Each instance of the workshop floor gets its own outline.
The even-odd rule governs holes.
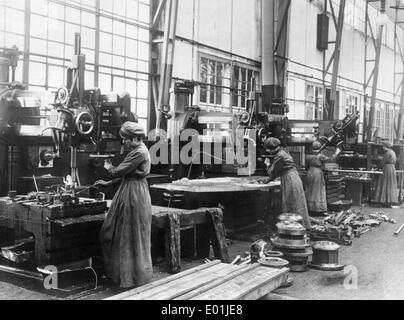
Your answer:
[[[319,271],[310,269],[303,273],[290,273],[294,279],[293,286],[275,291],[275,293],[299,299],[328,300],[344,300],[357,299],[361,300],[380,299],[404,299],[404,275],[402,271],[404,264],[404,232],[397,236],[392,235],[404,221],[404,209],[384,209],[365,207],[361,209],[367,214],[382,211],[396,220],[396,224],[384,223],[379,227],[353,240],[352,246],[342,246],[339,252],[339,262],[347,266],[346,271],[332,272]],[[30,283],[16,281],[3,274],[0,278],[0,300],[38,300],[61,299],[54,296],[37,292]],[[96,292],[74,296],[69,298],[96,300],[106,298],[122,291],[104,284]],[[249,250],[250,242],[232,241],[230,243],[230,251],[231,259]],[[168,276],[163,267],[156,266],[154,274],[154,280]],[[182,264],[183,271],[204,262],[200,260],[192,261],[185,260]]]

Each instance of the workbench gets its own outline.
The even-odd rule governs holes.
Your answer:
[[[226,240],[225,230],[222,223],[223,215],[221,208],[199,208],[194,210],[190,210],[153,206],[152,229],[152,236],[156,228],[164,230],[165,236],[164,249],[169,272],[174,273],[180,272],[181,268],[181,230],[188,228],[193,228],[195,232],[202,232],[202,235],[195,244],[197,255],[202,258],[208,258],[211,244],[213,248],[215,258],[227,263],[230,262]]]
[[[264,297],[272,291],[280,287],[286,280],[289,272],[288,268],[277,269],[264,266],[259,264],[241,265],[235,265],[220,263],[220,261],[214,261],[162,279],[140,287],[111,297],[105,300],[214,300],[218,301],[223,300],[257,300]]]
[[[280,181],[275,181],[268,184],[254,184],[253,182],[266,177],[227,177],[223,178],[215,178],[192,180],[185,179],[166,184],[156,184],[149,187],[153,205],[164,206],[175,206],[186,209],[196,209],[202,207],[218,207],[223,208],[224,219],[224,223],[227,229],[235,230],[245,228],[256,224],[257,220],[267,218],[269,211],[276,207],[272,200],[277,200],[276,205],[280,207],[281,200]],[[280,212],[274,212],[274,216]]]
[[[14,235],[23,232],[28,233],[34,237],[33,253],[35,262],[38,267],[43,267],[49,265],[57,265],[100,255],[99,234],[104,219],[107,206],[105,201],[97,201],[89,199],[84,201],[82,200],[77,204],[67,206],[55,205],[39,205],[35,201],[22,203],[10,201],[8,197],[0,198],[0,226],[3,230],[0,235],[0,243],[6,243],[10,244],[13,240]]]
[[[99,234],[107,209],[107,202],[91,200],[70,206],[50,205],[46,206],[37,204],[33,202],[20,203],[11,201],[6,197],[0,199],[0,228],[4,228],[0,235],[0,247],[11,246],[15,240],[15,235],[23,231],[28,233],[34,237],[31,250],[25,250],[24,254],[18,255],[7,249],[12,260],[18,263],[25,262],[25,258],[32,258],[37,266],[57,265],[101,255],[99,239]],[[170,272],[179,272],[181,268],[181,239],[180,235],[181,229],[192,227],[203,231],[203,236],[197,244],[197,252],[204,257],[208,257],[211,243],[214,249],[215,257],[229,263],[229,259],[225,239],[225,231],[222,224],[223,214],[220,208],[199,208],[195,210],[176,209],[153,206],[152,228],[165,229],[165,254]]]

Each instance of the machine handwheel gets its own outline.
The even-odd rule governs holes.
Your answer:
[[[85,111],[80,113],[79,113],[75,121],[75,125],[77,132],[81,135],[89,135],[93,131],[95,123],[94,118],[89,112]]]
[[[61,104],[65,104],[68,100],[69,93],[67,88],[66,87],[62,87],[58,89],[56,93],[56,100]]]

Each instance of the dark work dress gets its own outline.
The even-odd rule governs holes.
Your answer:
[[[315,155],[308,155],[306,158],[306,167],[308,167],[307,179],[306,194],[307,204],[309,212],[325,213],[327,210],[326,187],[322,167],[323,163],[329,158],[321,154]]]
[[[380,176],[378,178],[375,195],[375,200],[377,203],[389,205],[398,203],[398,191],[396,173],[395,165],[397,160],[395,152],[390,148],[385,154],[381,163],[380,166],[383,172],[384,173]]]
[[[148,185],[146,179],[150,171],[150,158],[149,153],[145,145],[141,144],[129,153],[120,165],[109,170],[112,175],[116,178],[122,178],[121,183],[114,197],[106,219],[102,227],[100,237],[103,255],[105,272],[107,276],[120,286],[125,288],[144,285],[151,280],[153,273],[151,255],[151,232],[152,208]]]
[[[276,154],[272,165],[267,170],[270,182],[280,176],[281,181],[282,201],[282,211],[285,213],[293,213],[298,214],[303,217],[303,223],[306,229],[310,229],[311,225],[306,202],[306,199],[302,182],[292,158],[290,154],[282,149]]]

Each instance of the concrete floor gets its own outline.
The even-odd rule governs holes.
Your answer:
[[[367,214],[382,211],[396,220],[396,224],[385,223],[362,236],[353,240],[352,246],[341,246],[339,253],[339,262],[347,266],[345,271],[333,272],[319,271],[311,269],[302,273],[291,273],[295,283],[291,287],[274,291],[275,293],[299,299],[326,300],[350,300],[354,299],[363,300],[404,299],[404,275],[402,271],[404,264],[404,232],[398,236],[392,235],[404,221],[404,209],[384,209],[365,207],[361,209]],[[38,292],[36,287],[23,281],[13,279],[7,275],[0,275],[0,300],[44,300],[61,299],[43,292]],[[98,292],[86,294],[81,297],[75,296],[79,299],[90,300],[99,300],[121,292],[121,290],[105,284],[100,287]],[[230,255],[232,259],[239,254],[249,251],[250,242],[230,241]],[[168,276],[164,271],[164,267],[155,265],[153,281]],[[181,268],[185,270],[203,263],[199,260],[194,261],[184,260]]]

